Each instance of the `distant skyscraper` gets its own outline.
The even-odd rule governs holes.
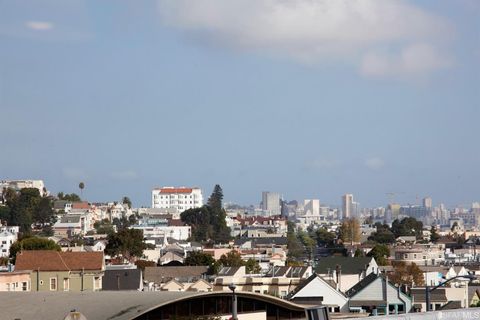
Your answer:
[[[263,193],[262,191],[262,210],[269,214],[270,215],[280,215],[281,213],[280,194],[278,193],[264,191]]]
[[[354,216],[353,207],[353,195],[351,194],[346,194],[342,196],[342,217],[345,219],[351,218]]]
[[[428,208],[426,209],[431,209],[432,207],[432,198],[430,197],[424,197],[422,203],[423,203],[423,207]]]

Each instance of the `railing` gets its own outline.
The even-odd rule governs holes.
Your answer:
[[[424,313],[410,313],[398,315],[387,315],[383,316],[369,317],[369,319],[376,320],[415,320],[469,320],[480,319],[480,308],[469,308],[465,309],[460,309],[441,311],[436,311]],[[365,320],[364,318],[353,318],[356,319],[360,319]]]

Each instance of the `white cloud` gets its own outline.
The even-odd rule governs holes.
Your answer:
[[[361,73],[367,76],[389,76],[393,74],[412,74],[427,73],[448,66],[438,52],[444,49],[445,42],[453,33],[453,27],[442,18],[402,0],[229,0],[158,0],[160,16],[166,24],[183,30],[195,36],[201,40],[241,50],[253,50],[287,57],[300,62],[312,64],[325,64],[334,61],[346,62],[360,69]],[[426,55],[433,56],[437,59],[426,67],[422,64]],[[392,69],[392,64],[400,59],[404,64]],[[380,56],[381,49],[391,53],[390,57]],[[371,61],[378,56],[382,59],[377,66]]]
[[[385,164],[384,160],[380,158],[376,157],[371,157],[373,158],[366,159],[365,164],[367,167],[373,170],[377,170],[383,168]]]
[[[54,26],[53,23],[44,21],[28,21],[27,23],[26,21],[26,26],[31,29],[40,31],[44,31],[48,30],[53,29]]]

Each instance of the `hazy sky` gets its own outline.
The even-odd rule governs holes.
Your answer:
[[[245,204],[259,203],[263,190],[280,192],[287,199],[319,198],[323,204],[339,205],[341,194],[349,192],[364,206],[384,205],[388,199],[385,192],[399,192],[398,201],[414,203],[416,198],[431,195],[435,204],[442,201],[449,205],[465,204],[480,200],[480,0],[425,1],[369,0],[261,0],[59,1],[0,1],[0,179],[43,179],[51,191],[78,192],[78,182],[85,181],[84,196],[91,201],[114,201],[127,194],[136,206],[149,205],[151,188],[157,186],[201,186],[207,197],[217,182],[224,188],[225,200]]]

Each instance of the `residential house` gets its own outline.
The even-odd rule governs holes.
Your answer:
[[[252,275],[246,274],[244,265],[241,267],[225,267],[221,269],[214,281],[214,291],[229,291],[228,286],[232,283],[236,285],[239,291],[253,292],[256,293],[268,294],[279,297],[285,297],[299,285],[301,281],[313,275],[311,267],[272,267],[265,276],[259,275]]]
[[[390,314],[407,313],[412,309],[412,301],[410,297],[390,282],[386,276],[373,273],[371,273],[347,291],[346,294],[349,299],[348,305],[351,312],[367,312],[374,315],[381,314],[386,315]]]
[[[159,260],[161,266],[162,265],[167,264],[171,262],[172,261],[177,261],[183,264],[184,260],[183,256],[180,255],[172,251],[168,251],[170,252],[166,252],[163,256],[161,256]]]
[[[171,280],[175,280],[183,284],[186,283],[194,283],[201,279],[206,278],[209,267],[207,266],[162,266],[160,267],[146,267],[144,273],[144,279],[147,284],[149,290],[155,291],[156,290],[160,290],[165,284]]]
[[[418,244],[407,246],[397,246],[392,249],[392,255],[396,261],[402,261],[406,263],[415,263],[418,265],[438,265],[445,261],[445,244],[441,243],[435,244],[430,243],[428,244]]]
[[[329,312],[349,312],[348,305],[348,298],[341,292],[337,288],[337,284],[332,281],[328,281],[324,279],[316,274],[313,274],[302,282],[295,290],[289,293],[287,299],[297,304],[312,305],[319,305],[327,307]]]
[[[430,311],[440,310],[442,306],[447,305],[448,301],[446,294],[446,287],[440,287],[429,293],[430,307]],[[426,291],[425,287],[419,287],[417,288],[412,288],[410,292],[414,301],[414,305],[413,307],[415,312],[426,312],[426,301],[425,294],[426,296]]]
[[[0,257],[8,257],[10,254],[10,248],[12,244],[16,241],[17,241],[19,231],[19,227],[17,226],[0,226]]]
[[[327,257],[319,260],[315,270],[316,273],[326,279],[334,281],[339,287],[340,291],[345,292],[371,273],[378,273],[378,265],[373,257]]]
[[[0,292],[9,291],[31,291],[31,286],[30,271],[15,271],[13,272],[0,272]]]
[[[31,277],[32,291],[96,291],[102,289],[102,279],[105,270],[105,266],[103,252],[62,252],[50,250],[40,250],[36,251],[23,251],[16,256],[15,271],[31,271]]]

